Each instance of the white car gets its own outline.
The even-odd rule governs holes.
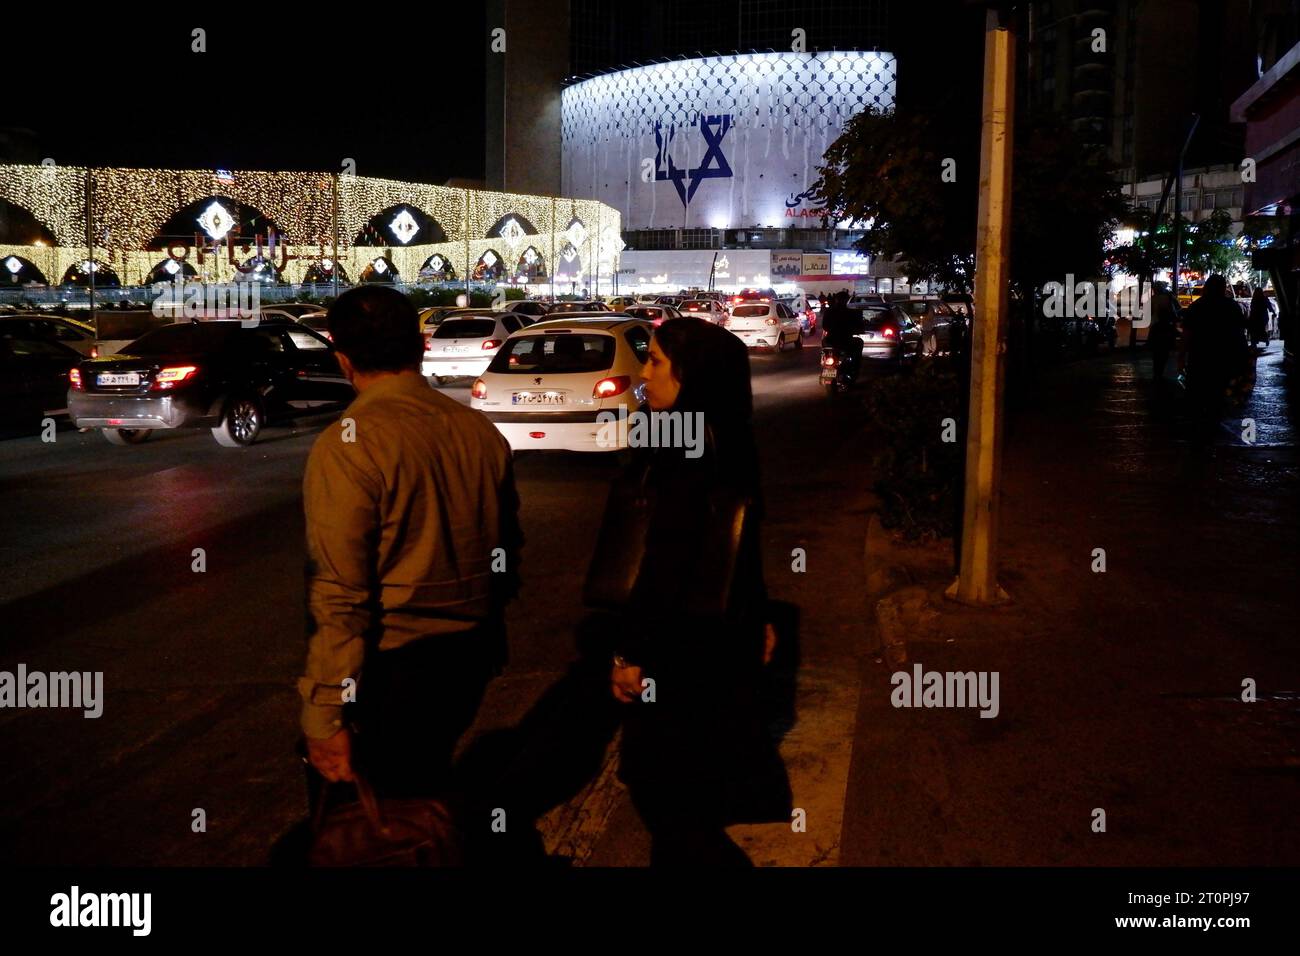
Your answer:
[[[665,321],[683,317],[673,306],[654,304],[656,305],[642,305],[630,306],[624,310],[626,315],[649,321],[656,328]]]
[[[715,299],[705,298],[703,299],[687,299],[683,301],[680,310],[682,316],[700,318],[718,325],[727,315],[727,309]]]
[[[589,313],[535,323],[510,337],[471,389],[471,406],[487,415],[515,451],[534,450],[617,451],[627,432],[598,420],[599,413],[610,412],[616,417],[630,415],[640,404],[636,396],[653,331],[651,323],[640,319]]]
[[[510,312],[537,320],[546,315],[550,309],[549,304],[535,300],[508,300],[499,311]]]
[[[781,303],[753,301],[739,303],[732,306],[729,315],[721,324],[743,341],[750,348],[771,348],[779,352],[788,344],[801,349],[803,344],[800,322],[791,310]]]
[[[475,377],[483,374],[509,336],[530,323],[530,318],[510,312],[484,311],[472,314],[457,314],[444,319],[434,330],[425,334],[425,350],[421,372],[441,386],[443,379],[457,377]]]

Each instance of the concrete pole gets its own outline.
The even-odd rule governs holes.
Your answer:
[[[993,605],[1009,600],[996,581],[998,512],[1002,433],[1001,412],[1008,299],[1015,59],[1015,44],[1009,16],[1004,22],[997,10],[988,10],[986,22],[985,65],[974,306],[962,540],[958,578],[948,590],[948,597],[972,605]]]

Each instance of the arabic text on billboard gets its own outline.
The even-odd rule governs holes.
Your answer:
[[[869,257],[860,253],[835,251],[832,255],[832,272],[836,275],[865,275],[869,273],[870,263]]]
[[[802,271],[802,254],[797,251],[793,252],[771,251],[770,274],[773,279],[794,277],[800,275]]]
[[[822,252],[817,254],[802,254],[802,266],[804,275],[830,275],[830,255]]]

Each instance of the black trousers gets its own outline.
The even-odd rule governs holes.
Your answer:
[[[1152,347],[1153,382],[1159,383],[1163,381],[1170,353],[1169,348],[1164,348]]]
[[[358,685],[355,703],[344,706],[345,724],[353,729],[353,768],[365,776],[380,797],[444,797],[453,789],[452,760],[457,743],[473,723],[489,680],[495,675],[502,633],[495,624],[452,635],[432,635],[393,650],[375,651],[368,656]],[[324,780],[308,765],[308,793],[311,807],[316,807]],[[330,803],[357,799],[351,786],[334,786],[330,792]]]

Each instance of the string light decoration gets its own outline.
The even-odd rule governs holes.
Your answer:
[[[444,257],[452,274],[469,275],[489,248],[504,263],[518,263],[530,245],[542,259],[545,274],[555,274],[559,250],[566,247],[597,276],[613,274],[621,248],[619,212],[596,201],[534,196],[314,172],[176,170],[0,165],[0,198],[28,211],[56,237],[56,247],[0,245],[0,258],[14,254],[28,259],[52,280],[90,256],[109,265],[125,284],[142,284],[164,258],[177,257],[208,281],[231,281],[241,276],[235,267],[253,254],[242,238],[234,242],[233,258],[224,243],[216,250],[181,249],[149,249],[168,220],[185,207],[211,199],[203,208],[210,212],[220,196],[254,209],[281,229],[274,258],[285,281],[301,283],[310,269],[319,275],[323,261],[334,256],[334,191],[338,196],[338,261],[345,274],[360,275],[381,255],[400,276],[415,277],[434,254]],[[353,247],[352,242],[379,212],[404,205],[420,211],[442,228],[446,242]],[[95,241],[93,253],[87,250],[86,191],[89,186]],[[518,220],[530,223],[538,232],[529,236]],[[205,243],[217,238],[210,229]],[[408,241],[420,236],[408,230]]]

